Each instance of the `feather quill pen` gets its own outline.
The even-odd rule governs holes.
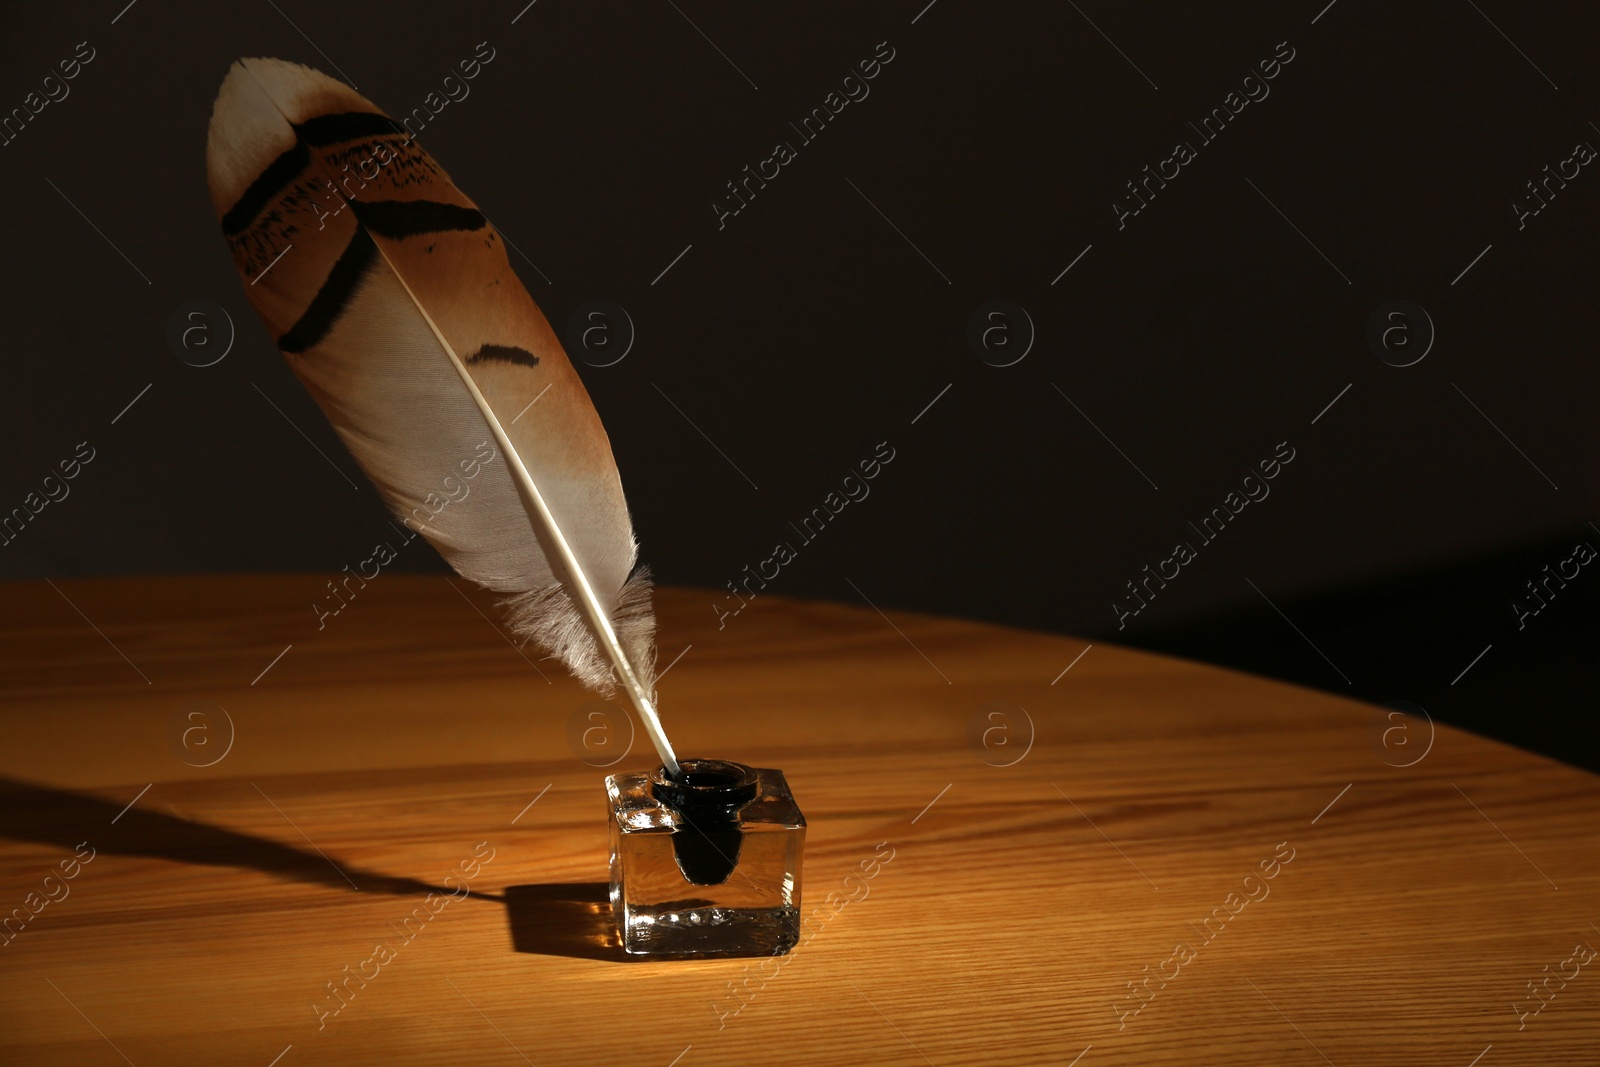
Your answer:
[[[597,412],[548,323],[509,265],[502,236],[405,129],[349,87],[305,66],[265,58],[240,60],[229,70],[214,106],[207,144],[208,187],[247,296],[296,373],[396,516],[430,541],[461,576],[505,596],[512,631],[558,657],[582,683],[609,697],[620,688],[637,711],[669,774],[679,769],[654,707],[654,624],[647,571],[634,572],[637,548],[615,461]],[[477,483],[458,501],[450,487],[475,466]]]

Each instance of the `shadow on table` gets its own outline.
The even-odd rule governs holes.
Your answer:
[[[188,864],[245,868],[300,882],[368,893],[395,895],[449,894],[454,891],[409,878],[396,877],[348,866],[338,866],[317,851],[305,851],[276,841],[216,827],[168,814],[148,806],[127,806],[101,798],[0,776],[0,838],[49,844],[70,852],[84,842],[98,853],[146,856]]]
[[[638,959],[623,951],[612,917],[607,883],[562,883],[556,884],[510,886],[504,891],[515,952],[629,963]]]

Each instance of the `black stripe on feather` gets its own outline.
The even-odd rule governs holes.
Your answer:
[[[406,134],[406,130],[397,122],[383,114],[354,112],[320,115],[294,126],[297,134],[304,142],[314,147],[323,147],[353,140]]]
[[[310,153],[304,144],[298,142],[280,155],[260,173],[221,220],[224,234],[231,237],[243,232],[274,197],[304,172],[310,163]]]
[[[300,353],[316,345],[323,339],[342,313],[377,255],[376,247],[366,230],[358,229],[302,316],[278,341],[278,346],[284,353]]]
[[[538,357],[521,347],[492,344],[486,344],[466,359],[466,363],[471,364],[487,361],[499,361],[531,367],[536,367],[539,363]]]
[[[311,162],[308,146],[323,147],[352,140],[407,134],[403,126],[386,116],[373,113],[341,113],[315,117],[293,127],[297,135],[297,143],[279,156],[261,172],[221,220],[225,235],[234,236],[244,231],[274,197],[307,170]]]
[[[429,233],[456,231],[473,231],[486,226],[486,220],[479,210],[439,202],[423,200],[404,201],[385,200],[381,201],[350,201],[359,223],[381,236],[397,239]]]

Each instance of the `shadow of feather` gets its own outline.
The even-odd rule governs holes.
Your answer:
[[[292,881],[366,893],[401,896],[434,893],[454,895],[457,891],[408,877],[399,877],[350,866],[339,866],[319,852],[303,850],[274,840],[215,827],[138,805],[123,810],[122,805],[93,796],[0,776],[0,838],[52,845],[69,852],[86,840],[97,852],[157,858],[187,864],[249,869]],[[471,895],[504,902],[502,897],[475,892]]]

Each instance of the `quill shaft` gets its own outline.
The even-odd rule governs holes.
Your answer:
[[[608,615],[534,481],[498,419],[465,366],[399,271],[394,272],[450,359],[457,374],[483,414],[507,462],[536,528],[545,535],[567,590],[617,674],[623,689],[639,714],[648,735],[670,776],[677,777],[680,770],[672,747],[662,728],[652,698],[640,681],[620,643]]]

